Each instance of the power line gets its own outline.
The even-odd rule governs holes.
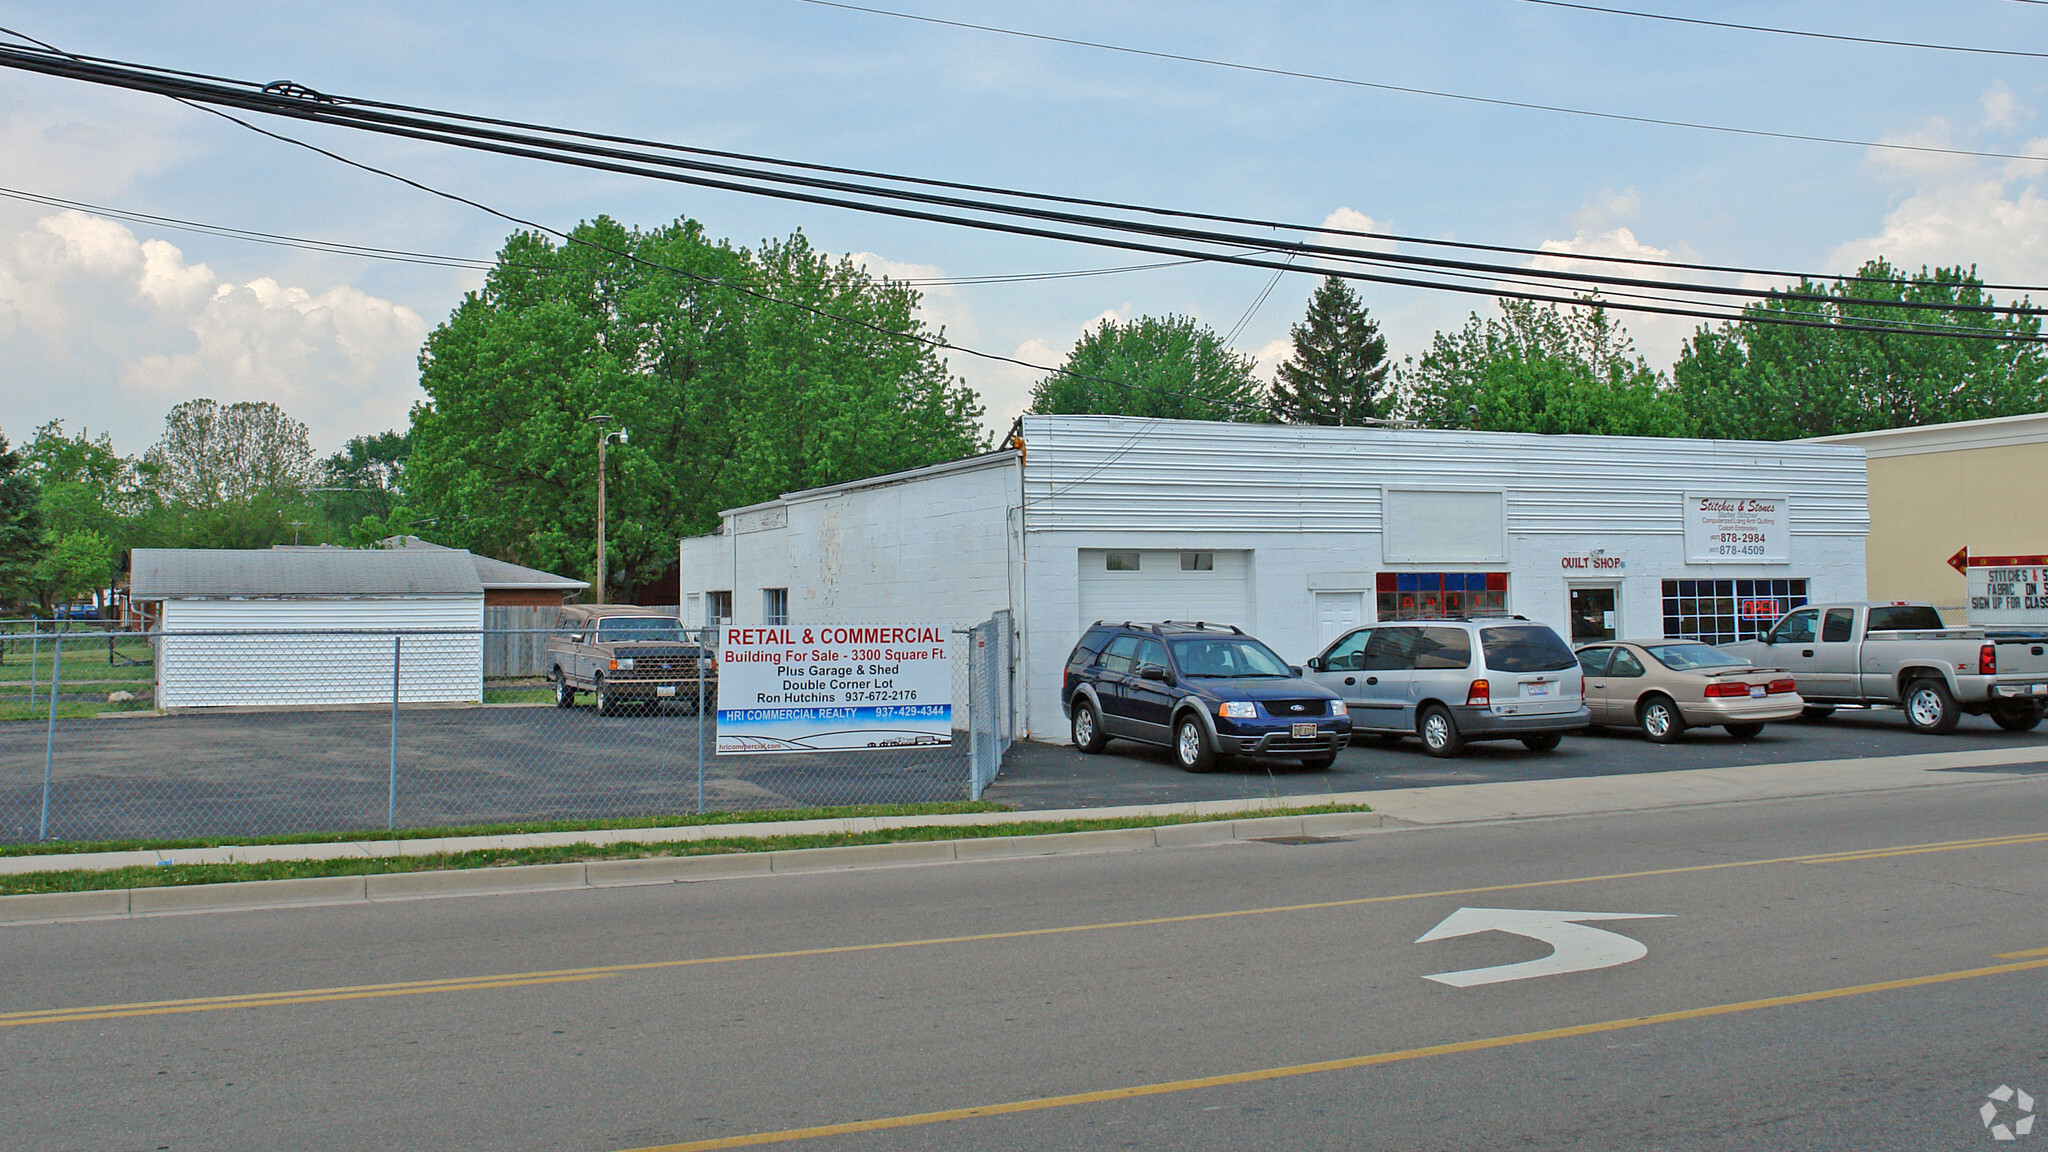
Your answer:
[[[483,133],[483,137],[501,141],[520,140],[518,133],[533,133],[697,156],[704,156],[797,171],[822,172],[919,187],[942,188],[1003,197],[1097,208],[1146,215],[1378,240],[1426,247],[1449,248],[1567,260],[1579,263],[1629,265],[1783,279],[1808,279],[1825,283],[1868,282],[1864,277],[1648,259],[1644,257],[1559,253],[1549,249],[1485,244],[1187,211],[876,172],[687,146],[426,108],[320,93],[292,82],[278,81],[260,87],[263,96],[271,98],[272,104],[230,99],[225,100],[253,110],[319,120],[303,111],[308,101],[352,122],[368,117],[380,124],[425,125],[433,131],[463,133],[459,126],[425,121],[420,118],[516,129],[515,133]],[[678,161],[603,148],[581,150],[596,155],[627,158],[640,163],[670,164],[755,179],[776,181],[960,206],[968,202],[952,198],[932,198],[838,182],[802,181],[783,174],[747,170],[727,165],[693,166]],[[232,90],[254,91],[255,83],[61,52],[42,46],[55,55],[124,72],[199,81]],[[1639,280],[1639,285],[1744,297],[1754,294],[1747,289],[1708,288],[1696,284],[1666,285]],[[161,87],[110,80],[104,75],[72,75],[76,78],[178,95]],[[422,135],[385,126],[375,130],[436,142],[472,146],[437,135]],[[1601,279],[1537,270],[1529,274],[1537,277],[1600,283]],[[1981,284],[1984,289],[2030,293],[2045,291],[2033,285]],[[1436,263],[1423,257],[1387,254],[1380,261],[1432,265]],[[1042,214],[976,202],[972,208],[1038,216]],[[526,137],[525,142],[547,148],[575,147],[552,141],[536,141]],[[395,118],[380,116],[375,112],[354,112],[358,107],[406,114]],[[1325,252],[1349,259],[1352,250],[1324,248]],[[1466,262],[1443,265],[1449,267],[1496,267]],[[184,94],[204,99],[220,99],[193,90]],[[1251,249],[1264,247],[1259,243],[1230,239]],[[643,176],[653,174],[631,169],[609,169]],[[1900,301],[1893,306],[1911,309],[1921,305]],[[65,74],[59,69],[30,69]],[[1892,283],[1911,283],[1902,277]]]
[[[1513,286],[1544,280],[1588,286],[1595,292],[1647,286],[1687,295],[1740,296],[1747,305],[1757,294],[1748,289],[1618,278],[1382,253],[1149,224],[720,165],[437,122],[369,108],[365,102],[326,96],[289,82],[217,84],[189,80],[139,66],[94,63],[62,54],[0,47],[0,64],[165,95],[196,106],[218,104],[315,122],[336,123],[385,134],[712,188],[1006,233],[1278,270],[1295,266],[1254,254],[1283,252],[1320,257],[1327,263],[1303,270],[1377,283],[1577,306],[1588,302],[1580,296]],[[1786,312],[1746,317],[1755,322],[1850,331],[1887,331],[1980,339],[2039,339],[1988,329],[1922,325],[1867,317],[1848,325],[1815,313]],[[1682,299],[1644,298],[1624,290],[1602,304],[1619,310],[1727,321],[1744,319],[1746,312]],[[2041,312],[2028,306],[1872,299],[1856,301],[1865,308],[2013,315]],[[1024,216],[1061,229],[868,202],[848,195],[899,199],[947,209]],[[276,135],[208,106],[209,111],[264,134],[353,163],[294,138]],[[1439,278],[1368,271],[1360,266],[1406,265]],[[1144,239],[1077,233],[1074,227],[1140,234]],[[1828,298],[1779,291],[1773,297],[1830,303]]]
[[[1525,3],[1650,20],[1795,37],[1882,46],[1921,49],[1959,53],[2031,58],[2048,58],[2048,52],[1973,47],[1806,31],[1646,12],[1558,0],[1520,0]]]
[[[965,22],[827,0],[795,0],[800,3],[1045,42],[1226,69],[1449,100],[1623,122],[1792,141],[1981,158],[2040,161],[2048,157],[1847,138],[1616,113],[1368,81],[1355,78],[1256,65]]]

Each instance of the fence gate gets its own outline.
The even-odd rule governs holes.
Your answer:
[[[995,779],[1014,736],[1012,689],[1013,674],[1011,613],[1004,609],[972,629],[969,638],[969,670],[970,798],[978,801]]]

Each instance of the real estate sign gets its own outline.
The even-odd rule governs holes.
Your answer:
[[[727,626],[720,629],[717,747],[718,754],[799,753],[949,745],[952,739],[951,706],[952,676],[948,650],[952,630],[943,626],[836,624],[756,627]]]
[[[1967,561],[1968,622],[1975,626],[2040,628],[2048,625],[2048,556],[2010,556],[1986,557],[1970,556]]]
[[[1790,559],[1789,501],[1785,497],[1721,493],[1689,493],[1685,498],[1684,532],[1687,563],[1787,563]]]

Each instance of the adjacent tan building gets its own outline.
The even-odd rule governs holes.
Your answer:
[[[1949,558],[1966,547],[1972,555],[2027,556],[2048,554],[2048,516],[2041,499],[2048,490],[2048,412],[2019,416],[1812,438],[1811,443],[1862,446],[1867,458],[1870,528],[1866,543],[1868,594],[1872,599],[1928,601],[1940,607],[1946,620],[1960,624],[1965,616],[1965,577],[1949,564]]]

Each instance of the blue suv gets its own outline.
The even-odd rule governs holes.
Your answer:
[[[1312,769],[1328,769],[1350,739],[1351,719],[1337,693],[1305,679],[1264,644],[1235,627],[1183,622],[1109,624],[1099,621],[1087,629],[1066,663],[1061,694],[1076,748],[1085,753],[1100,752],[1112,737],[1169,748],[1187,772],[1210,772],[1224,756],[1293,759]]]

